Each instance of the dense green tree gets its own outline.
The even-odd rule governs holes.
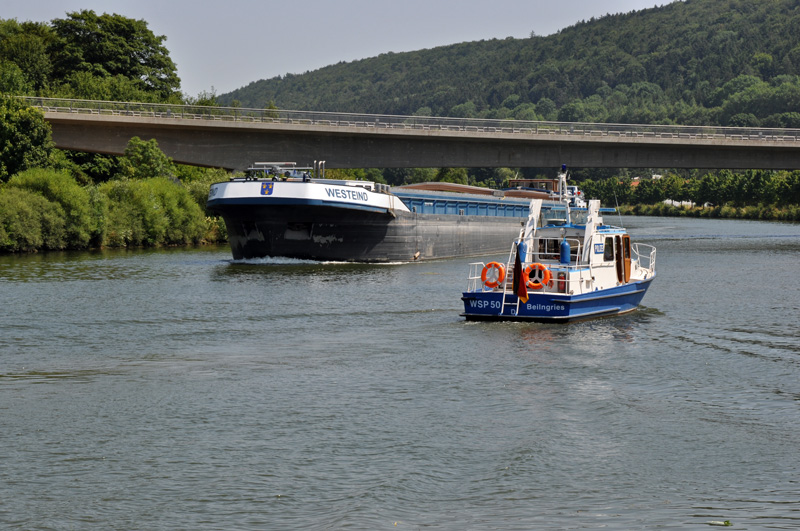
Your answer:
[[[49,201],[40,194],[20,188],[4,186],[0,190],[0,252],[31,252],[41,249],[50,250],[66,249],[66,223],[64,211],[59,204]]]
[[[551,99],[547,98],[540,98],[536,104],[536,110],[537,114],[541,116],[546,120],[556,120],[558,110],[556,104]]]
[[[33,85],[28,82],[27,78],[19,66],[12,62],[4,60],[0,60],[0,93],[22,95],[26,95],[33,92]]]
[[[121,172],[121,157],[103,154],[72,151],[60,151],[66,160],[59,167],[70,171],[80,184],[98,183],[107,181]]]
[[[603,205],[613,206],[634,203],[634,189],[631,185],[631,180],[627,178],[610,177],[610,178],[591,180],[581,182],[580,187],[586,197],[590,199],[599,199]]]
[[[800,205],[800,171],[796,170],[789,173],[784,173],[784,180],[777,189],[777,193],[779,204],[784,205]]]
[[[109,199],[106,244],[110,246],[148,246],[197,242],[202,237],[204,229],[204,216],[201,207],[195,202],[187,189],[166,178],[158,177],[139,180],[115,180],[101,184],[99,188]]]
[[[635,192],[635,202],[642,204],[653,204],[661,202],[668,198],[659,182],[656,180],[644,179],[646,180],[640,180]]]
[[[747,91],[754,87],[764,86],[763,81],[757,76],[747,74],[743,74],[723,84],[712,93],[710,104],[714,106],[720,106],[733,95],[739,94]]]
[[[727,125],[734,127],[758,127],[761,125],[759,120],[754,114],[750,113],[740,113],[730,117],[727,121]]]
[[[673,174],[663,175],[658,182],[659,186],[663,193],[665,199],[670,199],[676,201],[683,201],[690,200],[689,190],[686,186],[686,181],[682,178]]]
[[[441,168],[436,172],[435,179],[436,181],[460,184],[469,184],[469,180],[466,168]]]
[[[52,26],[57,38],[51,47],[54,75],[62,80],[78,72],[84,72],[96,77],[108,77],[123,76],[137,85],[139,89],[156,94],[164,100],[178,94],[180,83],[176,68],[163,44],[167,37],[154,35],[145,21],[131,19],[120,15],[98,14],[90,10],[67,13],[67,18],[52,20]]]
[[[382,173],[377,169],[349,168],[351,169],[327,169],[325,172],[325,178],[330,179],[353,180],[361,180],[381,183],[386,184]]]
[[[156,103],[161,101],[160,95],[143,89],[141,83],[136,80],[132,80],[122,75],[108,76],[100,76],[87,72],[73,72],[66,76],[61,83],[56,84],[52,91],[58,96],[71,98],[110,101],[128,101],[151,102]]]
[[[68,173],[52,170],[36,168],[27,170],[12,177],[9,181],[7,186],[28,190],[39,194],[49,201],[60,205],[64,213],[64,223],[65,245],[70,248],[85,248],[92,244],[96,245],[102,243],[98,231],[98,220],[93,217],[92,205],[92,199],[88,189],[81,186]]]
[[[477,109],[475,104],[471,101],[464,103],[453,106],[449,112],[450,116],[464,118],[472,118],[477,117]]]
[[[718,193],[719,187],[719,178],[714,174],[707,174],[696,180],[689,199],[699,205],[703,205],[707,203],[716,204],[721,200]]]
[[[161,177],[172,177],[175,173],[175,169],[171,159],[161,151],[155,139],[143,140],[138,137],[132,137],[125,150],[124,155],[120,160],[120,175],[132,179],[141,179]]]
[[[534,121],[542,119],[536,112],[536,105],[529,103],[525,103],[517,106],[513,109],[513,119],[517,120],[526,121]]]
[[[29,168],[47,166],[52,149],[51,131],[41,111],[28,107],[15,98],[0,94],[0,182],[6,181],[11,175]]]
[[[196,96],[198,97],[184,97],[184,103],[188,105],[205,106],[214,107],[219,105],[215,91],[212,87],[212,91],[203,91]],[[274,108],[274,105],[269,105],[268,103],[267,108]]]
[[[436,168],[411,168],[407,181],[402,184],[411,184],[418,183],[431,182],[436,180],[437,172]]]
[[[567,122],[585,122],[589,121],[588,117],[589,115],[582,102],[573,102],[565,105],[558,111],[558,121]]]
[[[388,168],[382,170],[382,172],[385,182],[390,185],[395,186],[403,185],[409,183],[408,178],[411,173],[411,168]]]
[[[44,88],[48,83],[52,69],[51,59],[47,49],[54,42],[55,36],[51,28],[43,23],[25,22],[21,24],[14,20],[0,20],[0,61],[16,65],[25,78],[25,84],[36,90]],[[14,93],[24,93],[13,90],[7,91]]]
[[[784,112],[786,113],[774,114],[769,116],[762,120],[762,126],[776,128],[800,128],[800,113],[796,112]]]

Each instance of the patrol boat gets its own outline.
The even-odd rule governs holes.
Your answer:
[[[265,162],[254,164],[245,175],[211,186],[207,202],[208,209],[224,218],[234,259],[284,257],[325,261],[366,262],[400,262],[431,259],[475,256],[505,252],[508,241],[517,235],[527,219],[530,198],[544,198],[548,204],[557,205],[546,192],[515,190],[498,190],[446,183],[425,183],[396,187],[366,181],[325,179],[323,162],[305,169],[292,162]]]
[[[565,322],[626,313],[636,309],[656,275],[656,248],[650,245],[632,242],[625,228],[605,224],[601,214],[615,209],[600,209],[600,200],[589,200],[587,208],[571,208],[569,199],[565,193],[558,208],[543,208],[541,199],[531,200],[528,219],[518,238],[512,243],[507,262],[471,263],[467,291],[463,292],[464,311],[461,315],[468,320],[509,320],[543,322]],[[562,191],[566,185],[566,174],[561,170]]]

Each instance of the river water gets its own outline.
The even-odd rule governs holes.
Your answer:
[[[746,221],[661,218],[625,218],[634,240],[658,246],[658,275],[639,310],[629,315],[568,325],[466,322],[459,315],[470,259],[388,265],[325,264],[283,260],[233,263],[226,247],[148,251],[116,251],[0,256],[0,527],[26,529],[360,529],[705,528],[711,522],[730,521],[736,529],[799,528],[800,517],[800,225]]]

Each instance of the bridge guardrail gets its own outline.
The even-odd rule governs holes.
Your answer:
[[[704,139],[720,139],[744,141],[800,142],[800,129],[762,128],[628,124],[530,121],[392,115],[380,115],[311,111],[182,105],[151,103],[64,99],[21,96],[21,100],[47,112],[151,117],[187,120],[202,120],[273,123],[346,127],[431,130],[485,133],[506,133],[532,135],[577,135],[594,137]]]

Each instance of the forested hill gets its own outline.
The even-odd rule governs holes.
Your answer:
[[[222,104],[235,103],[256,108],[271,105],[287,109],[328,111],[601,122],[709,124],[800,128],[800,3],[796,0],[688,0],[626,14],[615,14],[582,22],[549,36],[470,42],[411,52],[383,54],[377,57],[333,65],[300,75],[289,75],[255,82],[218,98]]]

